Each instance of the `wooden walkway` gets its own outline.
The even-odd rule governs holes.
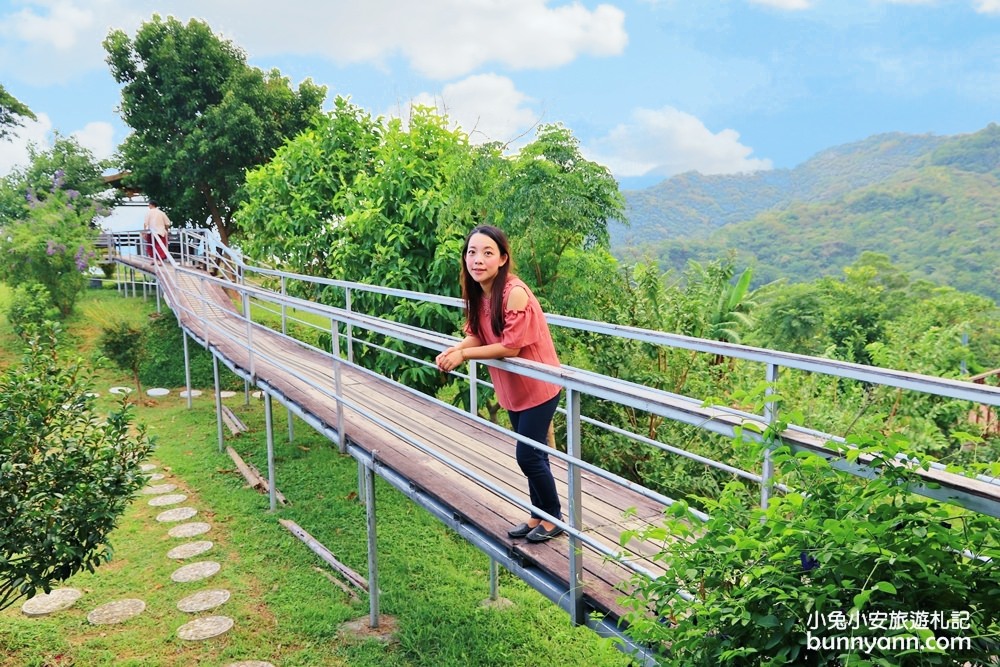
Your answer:
[[[335,393],[332,359],[258,325],[252,328],[253,348],[282,362],[282,368],[255,353],[252,363],[247,345],[248,327],[221,286],[204,284],[191,274],[165,266],[156,266],[143,257],[120,257],[122,263],[157,277],[168,304],[177,314],[182,327],[246,375],[280,392],[287,401],[331,430],[337,430],[337,402],[308,385],[328,387],[331,394]],[[378,461],[448,508],[462,523],[474,526],[524,568],[538,568],[562,588],[562,597],[568,597],[569,566],[568,539],[564,536],[540,545],[507,538],[506,530],[527,518],[523,509],[409,444],[351,409],[344,408],[344,429],[347,439],[370,454],[376,450]],[[527,502],[526,482],[516,463],[514,441],[470,419],[412,394],[387,381],[343,365],[341,380],[345,401],[362,407],[412,438]],[[648,571],[660,575],[664,570],[650,558],[657,551],[651,544],[630,543],[627,549],[619,546],[621,532],[659,523],[664,506],[584,471],[582,475],[583,532]],[[618,603],[632,574],[630,570],[585,544],[583,552],[584,603],[588,611],[597,611],[617,623],[626,610]],[[551,460],[564,511],[568,508],[566,464],[558,459]]]

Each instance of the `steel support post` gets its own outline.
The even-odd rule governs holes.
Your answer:
[[[498,600],[498,564],[496,560],[490,557],[489,568],[489,583],[490,589],[489,598],[492,602]]]
[[[182,329],[182,334],[185,374],[185,383],[187,394],[187,408],[192,409],[192,389],[191,382],[190,359],[188,337],[186,330]]]
[[[368,581],[370,604],[370,628],[379,628],[379,588],[376,521],[375,502],[375,451],[373,451],[370,466],[366,466],[366,506],[368,553]]]
[[[567,452],[572,458],[567,465],[569,501],[568,514],[570,527],[577,531],[582,531],[582,496],[580,467],[573,461],[582,458],[581,443],[580,392],[567,388],[566,392]],[[569,540],[569,565],[570,611],[571,620],[574,625],[583,625],[587,622],[583,597],[583,559],[582,544],[578,537],[570,533]]]
[[[269,499],[270,511],[274,512],[276,509],[276,489],[275,476],[274,453],[274,445],[272,417],[272,401],[270,393],[264,392],[266,430],[267,457],[269,492]]]
[[[218,359],[217,355],[213,352],[213,361],[214,383],[215,396],[217,419],[217,425],[218,447],[220,453],[224,451],[223,430],[222,405],[221,394]]]

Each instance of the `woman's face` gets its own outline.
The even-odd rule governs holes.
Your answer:
[[[485,292],[489,292],[500,268],[505,265],[508,259],[507,255],[501,254],[497,244],[491,237],[481,233],[476,233],[470,237],[467,248],[465,258],[466,267],[473,280],[479,284]]]

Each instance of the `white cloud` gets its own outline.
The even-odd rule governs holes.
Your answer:
[[[14,128],[12,133],[4,140],[0,140],[0,176],[4,176],[10,173],[14,168],[27,166],[29,159],[28,146],[33,144],[44,150],[51,147],[52,122],[46,113],[36,113],[37,120],[25,122],[22,127]]]
[[[112,156],[116,147],[114,140],[114,131],[112,125],[106,122],[89,122],[83,129],[70,133],[82,146],[91,151],[96,159],[101,160]]]
[[[729,128],[713,134],[697,117],[668,106],[659,110],[639,109],[633,112],[632,122],[616,126],[609,134],[585,147],[594,160],[605,165],[618,177],[639,176],[652,173],[666,177],[688,171],[697,171],[707,175],[741,173],[770,169],[774,166],[770,160],[750,157],[754,149],[740,143],[738,132]]]
[[[0,14],[0,76],[41,86],[66,82],[85,72],[106,68],[101,42],[111,26],[126,16],[135,16],[134,12],[109,0],[87,3],[70,0],[24,0],[19,11]]]
[[[38,44],[64,51],[72,49],[80,40],[80,36],[88,33],[95,23],[92,11],[77,8],[71,2],[58,2],[51,5],[47,14],[40,13],[31,8],[25,8],[5,18],[5,34],[12,35],[24,42]]]
[[[25,122],[22,127],[15,128],[7,140],[0,140],[0,176],[8,175],[15,167],[26,167],[29,162],[28,146],[33,144],[38,150],[45,151],[52,148],[54,137],[54,130],[52,121],[47,113],[36,113],[37,120]],[[72,132],[70,136],[76,139],[82,147],[90,150],[98,160],[112,156],[116,147],[114,140],[114,130],[110,123],[103,122],[90,122],[80,130]]]
[[[591,10],[577,2],[550,7],[550,0],[424,0],[417,2],[394,0],[342,0],[277,4],[269,0],[238,2],[239,13],[230,13],[224,2],[207,5],[218,14],[218,25],[231,33],[236,41],[257,56],[275,53],[317,54],[341,64],[364,63],[385,64],[391,57],[404,56],[415,71],[430,78],[444,80],[466,75],[489,63],[516,69],[549,68],[564,65],[582,55],[608,56],[622,53],[628,40],[624,27],[625,12],[605,3]]]
[[[459,82],[446,85],[438,96],[424,93],[414,98],[410,104],[435,107],[440,114],[446,114],[451,122],[469,134],[471,143],[485,143],[491,141],[509,142],[526,133],[539,121],[539,114],[530,108],[531,99],[517,89],[514,83],[509,78],[493,74],[471,76]]]
[[[281,54],[316,55],[341,65],[365,63],[384,67],[394,58],[403,57],[417,73],[440,81],[460,77],[489,64],[516,69],[552,68],[566,64],[583,55],[608,56],[621,54],[627,43],[624,11],[607,3],[590,9],[577,1],[552,6],[551,0],[364,0],[303,0],[281,3],[270,0],[174,0],[168,12],[153,0],[96,0],[24,0],[20,11],[0,13],[0,74],[39,84],[64,81],[81,72],[106,68],[102,42],[111,28],[120,28],[133,36],[139,24],[156,12],[186,21],[195,16],[207,22],[216,34],[233,41],[257,58]]]
[[[783,10],[802,10],[810,8],[811,4],[811,0],[750,0],[751,4],[761,5]]]
[[[973,2],[976,12],[987,14],[1000,14],[1000,0],[974,0]]]

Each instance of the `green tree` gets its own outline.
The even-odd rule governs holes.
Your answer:
[[[6,139],[11,134],[11,128],[21,126],[25,118],[26,119],[36,120],[36,116],[29,108],[18,100],[6,90],[2,84],[0,84],[0,140]]]
[[[49,592],[52,585],[84,569],[90,571],[111,558],[110,533],[145,480],[139,465],[152,449],[142,426],[134,432],[133,415],[124,402],[104,419],[97,418],[91,380],[85,373],[82,360],[60,359],[55,344],[55,329],[50,329],[47,336],[33,338],[25,361],[0,373],[0,473],[4,482],[0,494],[0,610],[39,590]]]
[[[9,219],[21,219],[27,216],[30,204],[47,199],[54,192],[61,191],[65,194],[73,207],[94,216],[106,216],[121,197],[105,184],[102,173],[110,165],[110,161],[97,159],[90,150],[82,146],[76,138],[62,136],[56,133],[52,147],[44,150],[33,144],[28,146],[29,162],[27,166],[15,169],[0,182],[0,215]]]
[[[233,216],[243,200],[244,171],[267,162],[284,141],[308,127],[320,109],[327,90],[305,79],[296,92],[276,68],[266,73],[247,64],[246,54],[230,41],[216,37],[206,23],[193,19],[185,25],[171,16],[164,20],[157,14],[140,26],[133,41],[122,30],[112,30],[103,42],[113,77],[123,86],[120,114],[132,131],[121,147],[123,166],[130,171],[129,182],[163,203],[163,208],[177,221],[186,221],[195,226],[214,225],[224,243],[235,230]]]
[[[381,140],[382,127],[368,113],[339,95],[334,102],[334,110],[319,116],[311,127],[277,150],[274,159],[247,173],[246,200],[234,219],[241,232],[241,245],[247,254],[288,270],[305,274],[327,275],[332,267],[328,266],[327,253],[342,237],[339,226],[356,198],[352,187],[360,174],[371,174],[375,166],[374,157]]]
[[[585,159],[579,151],[579,141],[563,125],[551,124],[540,127],[534,140],[511,159],[508,170],[496,184],[497,192],[493,197],[498,207],[492,218],[508,232],[522,275],[543,297],[560,275],[560,260],[569,249],[580,248],[609,247],[608,225],[610,220],[626,221],[624,200],[612,175],[606,167]]]
[[[802,284],[776,285],[762,292],[762,306],[758,315],[758,327],[755,333],[755,343],[767,347],[802,354],[820,354],[826,349],[827,342],[823,337],[825,300],[815,283]]]

